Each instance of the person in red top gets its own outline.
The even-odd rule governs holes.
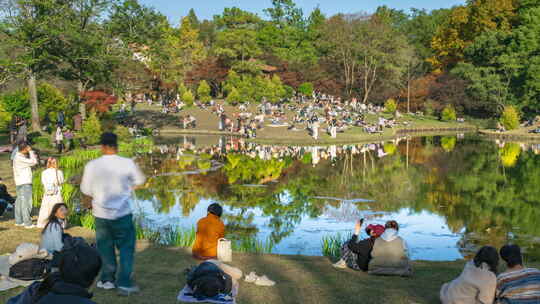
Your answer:
[[[196,238],[192,250],[192,254],[194,258],[201,260],[216,259],[217,257],[217,251],[218,241],[220,238],[224,238],[225,232],[225,227],[220,218],[223,212],[222,208],[218,203],[213,203],[207,208],[208,213],[207,216],[199,220],[197,224]]]

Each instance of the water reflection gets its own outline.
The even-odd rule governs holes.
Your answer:
[[[540,257],[538,245],[540,227],[534,222],[539,218],[540,170],[539,146],[522,144],[484,141],[473,137],[447,136],[443,137],[403,138],[392,141],[367,144],[314,147],[257,145],[234,138],[219,138],[211,145],[198,145],[196,138],[185,138],[178,144],[162,144],[152,153],[140,155],[138,161],[149,177],[148,188],[137,192],[140,208],[157,225],[176,225],[191,227],[205,213],[205,209],[211,202],[219,202],[226,206],[224,219],[232,238],[257,238],[273,243],[275,253],[321,255],[320,242],[322,235],[351,231],[355,220],[363,216],[371,222],[382,223],[388,219],[396,219],[403,227],[400,233],[407,239],[414,259],[451,260],[468,255],[479,246],[489,244],[498,247],[509,241],[518,243],[527,250],[528,257]]]

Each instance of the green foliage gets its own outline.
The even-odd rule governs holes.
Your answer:
[[[172,228],[166,229],[163,233],[161,242],[165,245],[169,246],[184,247],[191,247],[195,241],[196,235],[196,230],[194,226],[189,229],[185,229],[178,227],[176,227],[171,229]]]
[[[443,110],[441,113],[441,120],[446,121],[456,121],[457,119],[457,115],[455,110],[453,106],[449,105],[447,105]]]
[[[227,102],[231,105],[235,105],[239,103],[240,101],[240,95],[238,91],[235,87],[232,87],[232,88],[226,98]]]
[[[87,212],[80,216],[81,226],[88,229],[93,230],[95,230],[95,218],[91,212]]]
[[[314,88],[313,84],[309,82],[304,82],[306,83],[302,83],[298,88],[298,92],[305,96],[310,97],[312,96],[314,89]]]
[[[182,96],[182,100],[188,107],[193,105],[195,100],[195,99],[191,90],[187,90]]]
[[[504,126],[506,130],[512,130],[518,128],[520,123],[520,117],[519,113],[514,106],[506,106],[503,111],[500,118],[500,123]]]
[[[63,94],[59,89],[50,84],[46,83],[41,83],[37,88],[39,108],[39,115],[41,119],[48,117],[49,121],[55,123],[57,118],[57,113],[64,112],[66,120],[76,113],[77,109],[72,106],[70,102]]]
[[[397,104],[395,100],[391,98],[385,102],[385,112],[388,113],[392,113],[392,114],[396,112],[397,108]]]
[[[211,93],[211,89],[207,82],[204,80],[202,80],[199,84],[199,86],[197,92],[198,97],[202,102],[206,103],[210,102],[211,98],[210,93]]]
[[[0,97],[1,101],[0,99],[0,130],[7,130],[12,117],[12,114],[6,110],[4,105],[3,103],[3,99],[4,98]]]
[[[133,137],[129,131],[130,130],[126,127],[122,125],[119,124],[115,127],[114,132],[118,137],[118,140],[121,142],[129,142],[131,141]]]
[[[517,143],[507,143],[499,152],[501,161],[504,167],[510,168],[515,166],[521,153],[521,148],[519,144]]]
[[[81,135],[85,139],[86,143],[91,145],[99,143],[101,134],[102,134],[101,123],[96,113],[97,112],[92,112],[84,122],[83,121]]]
[[[445,136],[441,138],[441,145],[443,149],[447,152],[452,152],[450,151],[454,150],[457,140],[458,139],[454,136]]]
[[[394,155],[397,151],[397,147],[394,143],[388,142],[390,143],[385,143],[383,147],[385,153],[387,153],[389,155]]]
[[[3,109],[11,115],[16,115],[21,117],[25,119],[30,119],[30,111],[29,96],[27,90],[21,89],[9,94],[4,94],[2,97],[2,105]]]
[[[334,235],[327,235],[322,237],[322,251],[323,255],[333,260],[338,260],[341,256],[341,249],[344,243],[352,237],[352,233],[341,235],[343,234],[338,233]]]
[[[233,251],[238,252],[248,253],[261,254],[267,254],[271,253],[275,245],[273,241],[270,239],[266,241],[261,241],[252,236],[248,237],[244,237],[237,240],[232,240],[232,247]]]

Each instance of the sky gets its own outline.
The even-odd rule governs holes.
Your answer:
[[[317,5],[328,17],[337,13],[353,13],[362,12],[373,13],[378,6],[387,5],[388,7],[407,10],[411,8],[423,8],[428,10],[451,7],[457,5],[463,4],[465,0],[295,0],[296,5],[301,7],[307,16]],[[271,0],[200,0],[196,1],[180,0],[138,0],[142,3],[155,8],[167,16],[175,25],[181,17],[187,15],[189,9],[194,8],[196,13],[200,20],[207,19],[211,19],[214,15],[222,13],[224,8],[236,6],[242,9],[256,13],[260,16],[264,17],[263,9],[267,8],[271,6]]]

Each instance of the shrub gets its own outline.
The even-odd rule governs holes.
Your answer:
[[[83,123],[82,127],[81,136],[85,139],[86,143],[91,145],[99,143],[101,134],[102,134],[101,124],[97,115],[93,110],[89,116]]]
[[[312,96],[314,89],[313,84],[309,82],[305,82],[307,83],[303,83],[298,87],[298,91],[302,94],[306,96]]]
[[[228,103],[232,105],[236,105],[239,101],[240,97],[238,90],[234,87],[233,86],[229,93],[226,99]]]
[[[202,80],[199,85],[197,92],[197,93],[199,100],[205,103],[206,103],[210,102],[211,98],[210,93],[211,93],[211,89],[207,82],[204,80]]]
[[[515,143],[507,143],[499,152],[501,161],[504,167],[514,167],[516,164],[519,157],[521,153],[521,148],[519,144]]]
[[[12,115],[16,115],[28,119],[30,118],[30,109],[29,96],[27,90],[22,89],[14,92],[10,94],[6,94],[2,96],[2,105],[5,111]]]
[[[447,152],[451,152],[455,147],[457,140],[458,139],[454,136],[446,136],[441,138],[441,147]]]
[[[500,123],[504,126],[506,130],[511,130],[515,129],[519,127],[520,117],[519,113],[518,112],[515,108],[514,106],[506,106],[504,109],[500,119]]]
[[[388,142],[390,143],[385,143],[383,147],[385,153],[387,153],[389,155],[394,155],[397,151],[397,147],[394,143]]]
[[[188,107],[193,105],[194,103],[194,97],[192,92],[190,91],[192,90],[186,90],[186,92],[182,95],[182,99],[183,101]]]
[[[117,125],[114,130],[114,132],[118,137],[119,141],[125,142],[129,142],[132,138],[132,136],[128,128],[122,125]]]
[[[431,100],[427,100],[424,104],[423,108],[424,112],[424,115],[429,116],[433,116],[435,113],[435,105],[433,101]]]
[[[443,110],[441,114],[441,119],[444,121],[456,121],[457,119],[456,111],[455,110],[451,105],[447,105]]]
[[[390,113],[392,114],[396,112],[397,108],[397,104],[395,100],[391,98],[385,102],[385,112]]]

